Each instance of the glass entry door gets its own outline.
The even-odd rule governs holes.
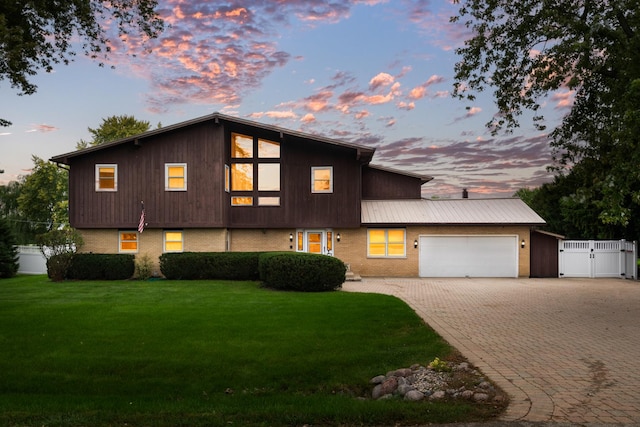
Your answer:
[[[298,239],[297,251],[302,252],[314,253],[315,254],[333,255],[333,232],[330,230],[298,230]]]

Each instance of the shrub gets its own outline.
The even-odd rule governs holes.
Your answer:
[[[15,276],[19,267],[19,261],[16,240],[13,233],[5,219],[0,218],[0,278],[9,278]]]
[[[122,280],[132,278],[135,268],[134,255],[130,254],[108,254],[78,253],[72,257],[66,278],[80,280]]]
[[[260,256],[259,263],[260,278],[266,286],[278,289],[312,292],[336,290],[345,282],[346,265],[340,260],[330,256],[304,253],[286,252],[275,252],[273,253],[265,253]]]
[[[135,257],[135,277],[139,280],[148,280],[153,274],[153,263],[151,259],[148,254],[144,254],[139,257]]]
[[[66,278],[74,253],[83,245],[83,241],[82,237],[78,231],[72,228],[54,229],[37,237],[38,244],[42,253],[47,260],[46,264],[48,277],[54,281],[60,281]]]
[[[167,253],[160,256],[160,267],[162,274],[168,279],[199,280],[208,279],[237,280],[259,280],[258,263],[259,252],[186,252],[182,253]]]
[[[71,252],[64,252],[49,256],[46,261],[47,273],[48,277],[53,281],[63,281],[67,277],[68,271],[72,261],[74,254]]]

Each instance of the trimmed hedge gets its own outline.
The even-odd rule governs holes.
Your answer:
[[[277,289],[312,292],[338,290],[345,281],[346,268],[345,264],[337,258],[329,256],[305,253],[287,252],[273,252],[260,255],[259,265],[260,278],[266,286]]]
[[[75,253],[72,258],[70,265],[67,271],[67,278],[78,280],[124,280],[132,277],[135,270],[135,257],[131,254],[104,254],[82,253]]]
[[[166,253],[160,256],[160,267],[162,274],[168,279],[181,280],[205,280],[209,279],[226,280],[259,280],[258,269],[258,259],[261,252],[185,252],[181,253]]]

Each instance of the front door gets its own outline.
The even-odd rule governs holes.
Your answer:
[[[317,254],[333,255],[333,232],[330,230],[298,230],[298,245],[297,250],[300,252],[305,252]]]

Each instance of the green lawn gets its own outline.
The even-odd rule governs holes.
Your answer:
[[[370,394],[370,377],[416,363],[426,364],[436,356],[445,357],[452,350],[401,301],[389,296],[340,292],[320,293],[275,292],[252,282],[183,281],[51,282],[44,276],[21,276],[0,281],[0,426],[120,426],[339,425],[385,425],[478,420],[487,414],[471,405],[358,399]]]

